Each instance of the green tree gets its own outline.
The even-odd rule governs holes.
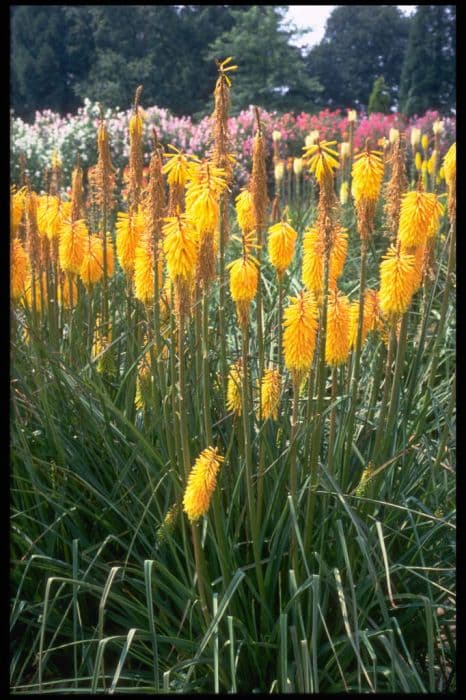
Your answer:
[[[456,48],[456,7],[448,5],[419,5],[413,19],[401,77],[400,94],[400,110],[406,115],[420,114],[428,109],[436,109],[446,113],[456,106],[456,68],[455,64]]]
[[[234,89],[232,93],[232,109],[238,111],[253,104],[269,109],[309,109],[320,89],[318,81],[306,75],[304,60],[299,49],[289,44],[292,32],[282,26],[285,10],[285,6],[266,6],[254,5],[246,11],[230,10],[235,22],[231,29],[223,33],[210,44],[208,54],[211,59],[233,56],[239,67],[234,77]]]
[[[368,113],[378,112],[389,113],[390,109],[390,96],[386,88],[384,77],[380,75],[374,82],[372,90],[369,98],[368,107]]]
[[[86,96],[111,107],[127,107],[131,102],[137,85],[144,84],[144,104],[155,104],[168,108],[176,114],[202,113],[208,110],[216,74],[215,64],[206,54],[208,46],[219,34],[230,29],[235,21],[228,5],[214,6],[186,6],[91,5],[87,6],[29,6],[13,7],[11,16],[12,36],[12,106],[19,115],[27,118],[32,117],[36,109],[51,108],[61,112],[74,110]],[[247,11],[251,6],[235,6],[235,12]]]
[[[336,7],[327,21],[325,33],[321,42],[309,51],[306,61],[309,75],[317,78],[324,88],[321,101],[323,105],[335,108],[355,107],[364,109],[367,105],[368,87],[373,84],[378,76],[383,74],[390,99],[390,107],[396,103],[404,53],[407,43],[410,19],[402,14],[397,6],[360,6],[349,5]]]
[[[36,109],[50,108],[59,111],[76,108],[78,102],[72,90],[73,75],[79,72],[67,52],[68,23],[63,6],[37,6],[17,6],[11,9],[11,47],[12,67],[11,98],[12,106],[19,115],[30,118]]]

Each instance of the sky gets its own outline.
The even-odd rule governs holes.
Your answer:
[[[299,47],[305,45],[310,47],[320,42],[324,34],[326,21],[333,9],[338,6],[325,5],[321,6],[315,5],[308,6],[304,5],[290,5],[286,19],[291,21],[300,29],[310,27],[313,30],[292,42]],[[416,6],[407,6],[398,6],[403,13],[410,14],[415,10]]]

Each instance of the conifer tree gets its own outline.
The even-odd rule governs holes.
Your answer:
[[[374,82],[368,105],[368,113],[378,112],[385,113],[389,113],[390,109],[390,96],[388,91],[386,88],[384,77],[380,75]]]
[[[445,113],[456,106],[455,88],[456,73],[455,66],[456,45],[455,38],[456,8],[450,5],[419,5],[413,19],[401,76],[399,107],[406,116],[422,113],[428,109],[436,109]]]

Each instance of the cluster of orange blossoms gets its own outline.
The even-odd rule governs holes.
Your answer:
[[[438,230],[443,208],[436,194],[423,191],[422,186],[401,196],[397,236],[380,263],[380,289],[365,289],[362,302],[352,301],[338,289],[348,251],[348,231],[336,221],[333,178],[339,164],[334,142],[315,142],[304,149],[308,168],[315,176],[321,191],[318,220],[303,233],[301,279],[304,288],[289,299],[289,305],[284,309],[282,347],[285,367],[296,381],[309,372],[314,358],[319,321],[326,304],[325,362],[333,366],[346,362],[357,341],[360,311],[362,311],[361,342],[365,342],[368,333],[394,323],[408,309],[412,298],[421,285],[430,243]],[[131,160],[128,177],[128,211],[116,213],[116,257],[138,300],[147,305],[154,303],[156,275],[159,289],[166,289],[167,280],[188,305],[196,284],[206,291],[214,278],[221,213],[220,200],[229,187],[231,158],[222,157],[228,167],[218,167],[219,158],[201,161],[172,147],[149,173],[148,181],[144,179],[141,143],[143,123],[137,108],[130,121]],[[38,195],[25,187],[11,194],[11,292],[13,301],[35,306],[45,288],[49,266],[67,281],[60,284],[60,302],[70,306],[77,297],[77,279],[89,288],[114,273],[114,249],[110,233],[91,232],[82,214],[83,206],[79,201],[79,178],[75,171],[71,201],[64,201],[56,194]],[[261,190],[265,169],[265,162],[258,165],[250,186],[240,192],[235,202],[242,254],[228,265],[231,297],[235,303],[241,329],[248,327],[250,306],[257,294],[262,262],[255,252],[262,249],[261,231],[265,231],[266,190]],[[382,153],[367,148],[355,157],[352,172],[352,193],[356,208],[359,235],[365,244],[373,232],[376,208],[380,195],[384,171]],[[197,459],[188,479],[183,504],[189,519],[194,522],[207,511],[223,456],[210,446]],[[267,251],[280,284],[293,259],[298,235],[285,216],[268,228]],[[269,367],[259,379],[261,419],[277,419],[282,379],[277,368]],[[230,368],[227,387],[227,409],[238,416],[242,414],[243,365],[239,359]],[[456,148],[454,144],[445,156],[444,169],[448,190],[448,210],[451,218],[456,210],[455,186],[456,172]],[[137,403],[141,408],[150,379],[150,356],[145,357],[140,369]],[[168,186],[168,202],[161,204],[156,213],[152,191],[165,174]],[[221,65],[222,100],[230,81],[225,72],[234,69],[226,60]],[[255,138],[255,153],[263,153],[263,137],[259,130]]]

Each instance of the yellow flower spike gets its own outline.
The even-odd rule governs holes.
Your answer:
[[[322,185],[325,180],[333,177],[333,171],[340,167],[338,160],[338,152],[329,147],[336,144],[336,141],[320,141],[320,142],[303,147],[304,155],[308,162],[309,171],[314,174],[319,184]]]
[[[380,304],[380,308],[383,314],[388,315],[393,315],[402,314],[406,312],[410,304],[414,291],[416,281],[414,256],[401,250],[399,251],[393,246],[391,246],[384,257],[380,265],[380,290],[379,294]]]
[[[427,151],[429,143],[429,138],[427,134],[423,134],[421,138],[421,145],[424,151]]]
[[[177,214],[179,215],[164,218],[165,223],[163,227],[164,239],[164,251],[166,259],[168,273],[172,281],[175,282],[180,278],[185,281],[189,281],[193,276],[195,271],[198,255],[198,243],[195,222],[185,214]]]
[[[17,191],[12,191],[10,199],[10,206],[11,218],[10,223],[11,227],[12,235],[16,234],[20,224],[24,212],[26,195],[27,191],[26,186]]]
[[[266,420],[270,418],[276,422],[278,419],[278,411],[281,388],[281,378],[278,369],[265,369],[260,388],[262,412],[262,419]],[[257,418],[259,419],[259,414],[257,414]]]
[[[212,495],[216,487],[218,470],[225,457],[218,455],[218,448],[209,447],[201,452],[190,472],[183,500],[183,508],[190,521],[194,522],[206,514],[209,508]]]
[[[185,186],[190,174],[190,163],[194,160],[198,160],[192,156],[188,156],[182,151],[170,144],[168,144],[168,148],[172,149],[174,153],[164,153],[164,157],[168,160],[163,167],[162,172],[167,175],[167,181],[169,185],[177,185],[182,188]]]
[[[370,150],[366,150],[355,156],[352,171],[352,195],[357,203],[363,199],[371,201],[377,201],[379,197],[384,171],[383,162],[381,158],[382,154],[380,151]]]
[[[10,263],[11,267],[10,288],[13,301],[17,300],[23,296],[31,283],[31,269],[29,256],[19,239],[15,238],[12,242],[11,251],[11,259]]]
[[[121,212],[118,212],[116,226],[116,250],[119,263],[127,276],[132,276],[134,269],[134,262],[136,247],[140,238],[145,228],[144,215],[139,211],[133,215]]]
[[[196,221],[197,227],[200,232],[212,232],[216,229],[219,219],[219,197],[221,193],[227,189],[226,174],[223,169],[213,166],[212,163],[207,162],[194,166],[190,171],[189,180],[186,190],[186,214]]]
[[[301,291],[298,297],[289,297],[290,305],[284,310],[283,319],[283,349],[286,368],[294,373],[300,373],[310,369],[314,353],[317,328],[317,307],[313,293]]]
[[[103,275],[103,241],[99,236],[95,235],[89,237],[85,251],[83,261],[81,265],[79,274],[82,281],[85,285],[91,285],[99,281]]]
[[[247,189],[243,189],[236,198],[235,203],[236,214],[239,225],[242,231],[247,234],[254,230],[255,222],[252,204],[252,193]]]
[[[323,287],[323,271],[324,243],[322,237],[316,228],[311,228],[304,232],[303,243],[302,274],[301,279],[304,286],[318,296],[322,295]]]
[[[227,267],[230,271],[230,287],[232,298],[235,302],[242,301],[252,302],[256,295],[258,278],[258,262],[251,256],[245,256],[232,262]]]
[[[88,238],[88,230],[84,220],[72,221],[68,219],[63,222],[60,229],[59,244],[59,259],[61,270],[69,272],[79,274],[84,257]]]
[[[335,227],[333,234],[329,262],[329,276],[330,280],[337,280],[342,274],[347,255],[348,245],[348,237],[347,228]]]
[[[327,317],[327,322],[325,352],[325,362],[331,365],[338,365],[343,363],[347,360],[350,350],[350,303],[348,298],[336,289],[328,296]]]
[[[438,214],[437,199],[435,194],[421,191],[413,191],[404,194],[402,198],[398,234],[398,238],[404,247],[416,247],[424,244],[432,225],[437,229],[438,223]]]
[[[155,263],[158,267],[158,285],[161,289],[163,282],[163,265],[161,253],[157,256],[157,263],[156,263],[153,249],[152,242],[147,236],[142,236],[135,250],[134,271],[134,285],[135,297],[145,304],[152,302],[154,295],[154,280],[155,276],[154,271]]]
[[[54,238],[58,237],[64,218],[60,199],[58,196],[40,195],[37,201],[37,216],[38,232],[41,237],[47,236],[50,240]]]
[[[243,374],[242,369],[242,361],[240,359],[230,367],[227,385],[227,400],[226,405],[228,411],[233,413],[238,416],[242,416],[242,400],[241,396],[242,378]]]
[[[268,250],[271,263],[276,269],[279,275],[283,274],[290,264],[294,253],[294,249],[297,236],[297,232],[284,220],[268,228]]]
[[[449,188],[454,188],[456,179],[456,141],[450,147],[446,155],[445,155],[443,167],[446,183]]]

